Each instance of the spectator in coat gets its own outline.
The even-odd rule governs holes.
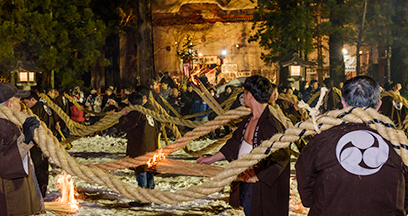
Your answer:
[[[230,199],[230,205],[237,207],[242,205],[246,216],[250,215],[257,216],[268,215],[287,216],[289,212],[289,188],[290,166],[290,156],[289,149],[280,149],[261,161],[257,164],[249,168],[237,177],[239,182],[235,181],[231,186]],[[244,85],[244,103],[251,109],[252,113],[244,118],[238,129],[234,131],[233,135],[221,149],[211,157],[201,157],[197,159],[197,163],[204,164],[210,164],[223,159],[230,161],[235,160],[244,154],[250,153],[255,148],[264,140],[269,139],[276,133],[283,131],[283,126],[270,112],[267,104],[271,96],[272,90],[272,86],[268,79],[262,76],[254,75],[246,79]]]
[[[211,108],[208,105],[201,97],[197,96],[196,96],[194,100],[193,99],[192,112],[193,114],[198,113],[200,113],[206,111]],[[196,121],[208,121],[208,117],[209,113],[196,117]]]
[[[65,97],[66,91],[64,87],[60,88],[56,92],[57,95],[54,101],[54,103],[60,107],[69,117],[70,115],[70,104],[68,99],[66,98]],[[65,138],[69,138],[70,136],[69,130],[66,125],[64,121],[60,120],[59,122],[59,126],[61,129],[61,131]],[[60,142],[62,139],[62,138],[59,133],[57,136],[57,137]]]
[[[163,83],[162,81],[161,86],[160,96],[167,101],[169,97],[171,94],[172,89],[170,88],[169,87],[168,83],[164,82]]]
[[[123,91],[124,94],[120,101],[121,106],[124,107],[128,105],[128,98],[133,91],[133,88],[129,86],[129,87],[124,88]]]
[[[309,86],[306,90],[303,96],[302,100],[306,103],[308,103],[312,96],[320,90],[318,83],[316,80],[311,80]],[[311,104],[311,107],[314,107],[316,105],[317,101],[316,102]]]
[[[326,94],[323,101],[323,105],[321,107],[321,113],[324,113],[328,111],[338,109],[342,109],[343,107],[341,103],[341,97],[337,91],[335,89],[333,85],[333,81],[329,78],[326,78],[323,82],[326,88],[329,90]]]
[[[106,90],[106,94],[103,97],[102,102],[103,112],[116,111],[117,111],[117,107],[115,106],[114,105],[117,99],[115,94],[114,93],[114,88],[115,87],[111,86]],[[111,101],[112,100],[114,101]]]
[[[169,96],[168,101],[171,106],[180,114],[182,108],[184,104],[182,102],[181,97],[177,88],[173,88],[172,90],[172,94]],[[176,116],[170,109],[170,115],[175,117]]]
[[[402,124],[406,116],[405,108],[404,107],[403,103],[396,101],[391,97],[393,96],[385,96],[383,97],[382,98],[382,105],[379,110],[380,113],[390,118],[394,123],[394,124],[398,126]],[[386,83],[385,88],[386,91],[393,91],[397,94],[399,94],[399,91],[396,91],[396,84],[392,82],[388,82],[390,83]]]
[[[93,112],[100,113],[101,111],[102,100],[101,96],[97,93],[96,88],[92,88],[89,95],[86,100],[85,105],[87,108],[89,110]],[[90,114],[89,121],[90,125],[92,125],[99,121],[99,116],[96,116],[92,114]]]
[[[394,149],[393,145],[376,131],[370,128],[368,123],[344,123],[330,128],[318,134],[303,148],[295,166],[299,192],[303,205],[310,208],[309,215],[392,215],[406,215],[407,203],[407,169],[401,158]],[[364,108],[369,107],[377,110],[381,105],[379,85],[375,80],[367,76],[358,76],[345,81],[342,93],[342,103],[344,107],[351,106]]]
[[[170,76],[168,72],[164,72],[163,76],[160,81],[162,83],[166,83],[170,89],[172,89],[176,87],[176,86],[173,79]]]
[[[184,92],[182,94],[181,99],[182,97],[182,102],[184,105],[181,109],[181,115],[185,116],[187,115],[191,115],[192,113],[192,107],[194,99],[197,95],[196,94],[193,90],[192,84],[191,83],[187,83],[187,90]]]
[[[127,133],[128,142],[127,146],[126,155],[134,158],[156,150],[158,149],[158,143],[159,125],[151,116],[135,111],[127,112],[126,108],[121,110],[123,116],[120,118],[119,122],[116,126],[119,130]],[[145,165],[142,165],[135,168],[136,179],[140,187],[149,189],[153,189],[155,185],[154,182],[154,172]],[[129,105],[141,105],[146,108],[153,110],[153,107],[148,100],[146,96],[138,93],[133,93],[128,97]],[[146,204],[137,202],[130,202],[130,206],[141,206]]]
[[[82,123],[85,121],[84,115],[84,111],[83,111],[77,107],[73,104],[72,104],[70,108],[71,114],[71,120]],[[77,86],[72,93],[71,97],[78,103],[81,108],[85,107],[83,105],[85,100],[83,92],[80,90],[79,86]]]

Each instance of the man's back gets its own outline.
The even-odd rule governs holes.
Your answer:
[[[331,128],[314,137],[302,151],[296,166],[296,171],[299,191],[303,204],[307,207],[311,207],[309,215],[405,215],[405,198],[407,173],[402,161],[389,142],[384,139],[377,133],[364,124],[351,123]]]

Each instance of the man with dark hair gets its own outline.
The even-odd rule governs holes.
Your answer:
[[[161,82],[161,86],[160,95],[163,99],[167,101],[169,96],[171,95],[171,87],[170,89],[168,83],[164,82]]]
[[[192,110],[193,102],[196,96],[197,96],[195,92],[193,90],[192,83],[187,83],[187,89],[186,91],[182,93],[181,98],[182,102],[184,105],[181,109],[181,115],[185,116],[188,115],[192,114]]]
[[[333,85],[333,81],[329,78],[326,78],[323,82],[324,85],[328,90],[324,98],[323,103],[320,110],[321,110],[321,113],[324,113],[331,110],[340,109],[342,108],[341,99],[341,97],[338,92],[336,90]]]
[[[58,89],[58,90],[56,93],[57,95],[55,99],[54,98],[54,103],[60,107],[69,117],[70,115],[70,107],[69,100],[65,97],[66,91],[66,89],[62,87]],[[61,129],[61,131],[65,138],[69,138],[70,136],[69,130],[67,127],[65,122],[61,120],[59,121],[59,125]],[[58,137],[61,142],[62,138],[58,133]]]
[[[172,94],[169,96],[168,101],[171,106],[180,114],[181,110],[181,109],[184,105],[181,100],[181,95],[180,97],[179,92],[177,88],[173,88],[172,90]],[[169,109],[169,114],[172,116],[176,117],[176,115],[170,110]]]
[[[298,101],[299,99],[299,94],[300,94],[298,90],[296,89],[295,84],[293,79],[291,80],[289,80],[288,83],[288,87],[292,89],[293,93],[293,95],[297,97]]]
[[[315,80],[311,80],[308,88],[306,89],[302,99],[305,103],[308,103],[312,96],[319,91],[320,91],[319,85],[317,81]],[[316,105],[317,101],[316,102],[311,104],[311,107],[314,107]]]
[[[130,86],[129,86],[125,88],[124,87],[123,92],[124,94],[120,101],[121,104],[127,105],[128,103],[128,99],[129,95],[133,92],[133,88]]]
[[[34,169],[32,165],[31,157],[29,151],[33,145],[32,140],[34,136],[34,129],[39,127],[40,123],[35,117],[28,117],[20,128],[9,120],[0,117],[0,127],[1,131],[0,136],[0,215],[31,215],[45,213],[43,198],[34,175]],[[9,83],[0,83],[0,106],[5,106],[11,109],[21,111],[20,101],[20,97],[27,97],[30,93],[27,91],[19,90],[13,85]]]
[[[115,127],[122,131],[126,132],[128,140],[126,154],[132,158],[140,156],[158,149],[158,140],[159,128],[158,124],[151,116],[140,113],[142,112],[135,111],[127,112],[126,107],[121,110],[123,116],[120,118],[119,122]],[[154,189],[154,174],[146,165],[142,165],[134,168],[138,185],[143,188]],[[153,107],[147,99],[146,96],[138,93],[133,93],[128,97],[129,105],[141,105],[146,108],[153,109]],[[130,202],[130,206],[139,206],[144,205],[139,202]]]
[[[102,101],[102,108],[103,112],[107,112],[115,110],[116,112],[117,110],[117,106],[116,108],[115,104],[117,101],[116,95],[114,92],[114,88],[115,87],[111,86],[106,90],[106,94],[103,96]]]
[[[241,182],[234,181],[231,186],[230,201],[230,205],[234,207],[243,206],[245,214],[254,216],[265,215],[287,216],[289,209],[289,196],[290,158],[289,149],[280,149],[239,175],[237,180]],[[225,159],[229,161],[238,159],[241,155],[249,153],[263,141],[271,138],[275,133],[282,132],[283,126],[270,112],[267,104],[271,96],[273,88],[269,80],[262,76],[254,75],[246,79],[244,85],[244,97],[245,105],[251,109],[252,113],[245,118],[234,132],[233,135],[221,149],[211,157],[200,157],[196,162],[202,164],[211,164],[217,161]]]
[[[170,77],[169,72],[164,72],[163,76],[160,81],[162,84],[165,83],[167,84],[170,89],[171,92],[171,89],[175,88],[176,86],[173,79]]]
[[[34,114],[38,116],[40,120],[44,122],[47,126],[53,133],[55,137],[57,134],[57,130],[55,127],[53,116],[51,109],[45,104],[43,102],[39,101],[39,97],[36,92],[30,90],[30,95],[22,99],[23,103],[29,108],[31,109]],[[48,157],[45,156],[39,146],[35,142],[35,146],[30,150],[35,169],[35,172],[41,192],[43,197],[45,198],[48,185],[49,173],[49,166]]]
[[[328,129],[315,136],[302,150],[296,164],[296,172],[299,193],[304,207],[310,207],[309,215],[406,215],[407,202],[406,198],[408,194],[406,189],[407,183],[407,171],[400,156],[394,151],[390,142],[379,135],[377,131],[370,128],[367,123],[346,123]],[[359,76],[345,81],[342,93],[342,102],[344,106],[365,107],[377,109],[381,106],[380,96],[380,89],[378,83],[368,76]]]

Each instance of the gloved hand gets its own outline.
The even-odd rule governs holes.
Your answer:
[[[25,137],[24,143],[29,144],[32,140],[34,136],[34,129],[39,127],[40,125],[39,119],[38,121],[37,118],[33,116],[26,119],[23,125],[23,133]]]

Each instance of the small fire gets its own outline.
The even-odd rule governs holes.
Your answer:
[[[149,169],[155,169],[155,168],[159,162],[165,159],[166,157],[162,151],[162,149],[159,149],[158,153],[154,155],[152,159],[149,159],[149,161],[147,163]]]
[[[70,210],[74,213],[78,211],[79,209],[79,203],[75,198],[75,194],[76,194],[74,185],[74,181],[72,179],[70,174],[62,174],[58,177],[57,182],[57,184],[60,189],[61,193],[61,197],[60,197],[54,202],[58,202],[67,204],[70,206]]]

